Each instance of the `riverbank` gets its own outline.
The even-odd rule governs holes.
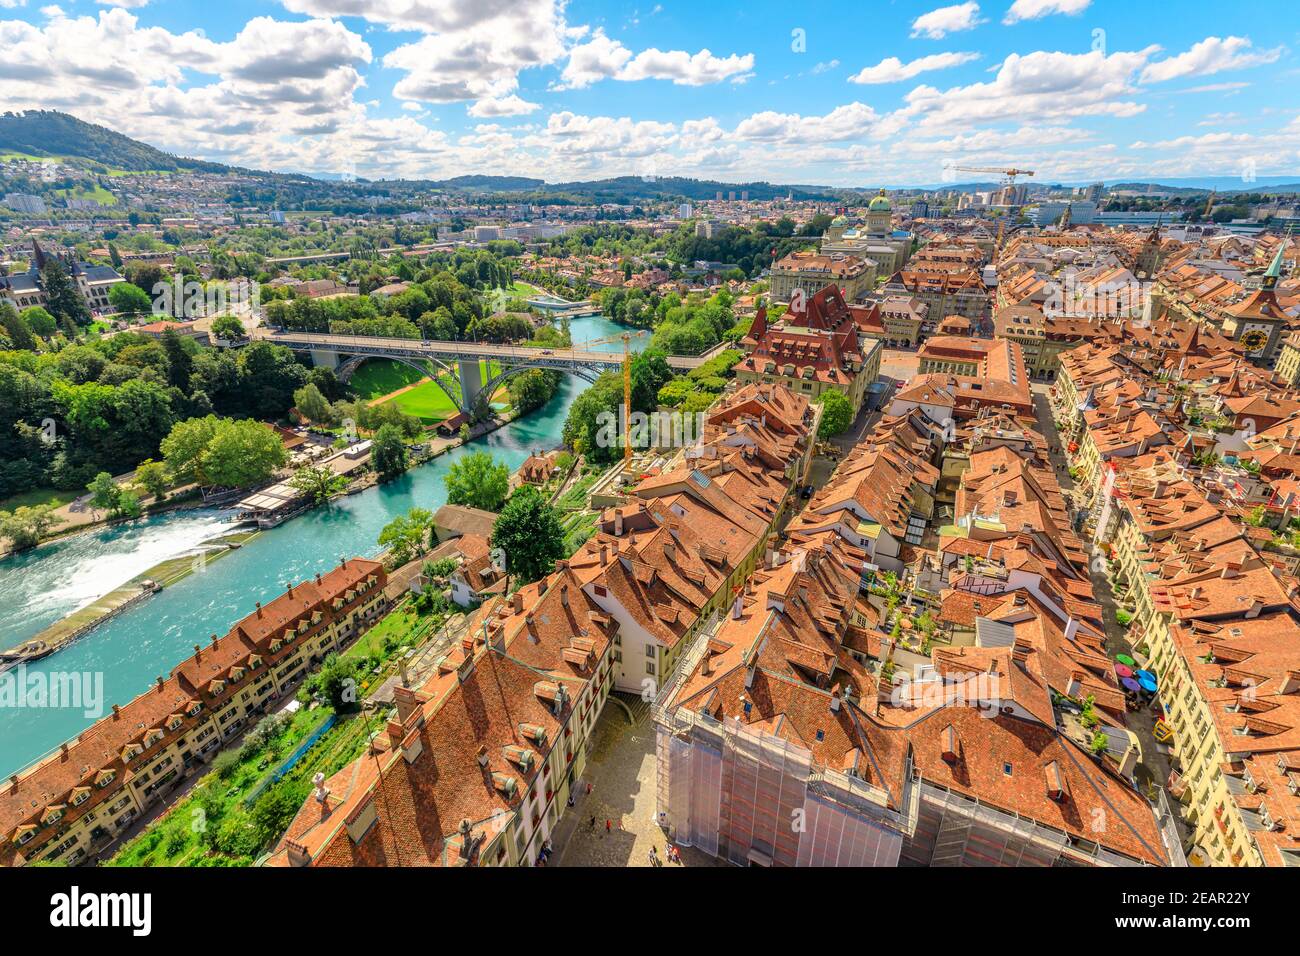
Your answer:
[[[225,556],[205,574],[193,574],[98,626],[94,633],[63,648],[58,654],[28,666],[28,674],[102,673],[107,703],[129,701],[190,653],[196,640],[228,630],[256,600],[271,601],[291,584],[331,570],[344,557],[372,557],[380,550],[376,538],[393,517],[417,507],[433,511],[446,501],[445,475],[460,457],[482,450],[514,471],[536,448],[555,446],[569,409],[586,385],[576,377],[564,376],[554,400],[520,419],[481,425],[468,445],[439,438],[435,443],[439,454],[397,478],[308,511]],[[193,553],[203,543],[232,530],[219,513],[202,511],[173,513],[65,539],[36,555],[29,551],[0,563],[0,646],[17,645],[69,613],[168,558]],[[84,729],[90,722],[78,708],[0,708],[0,777],[24,766]],[[572,334],[580,340],[610,337],[623,328],[602,318],[573,319]],[[621,352],[621,341],[599,348]]]
[[[186,555],[161,562],[90,604],[73,612],[16,647],[0,652],[0,668],[43,659],[81,638],[99,626],[167,587],[180,581],[192,574],[205,571],[207,566],[256,537],[260,531],[234,532],[205,544],[205,550],[193,555]]]

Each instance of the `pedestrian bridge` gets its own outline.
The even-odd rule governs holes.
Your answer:
[[[314,365],[332,368],[346,382],[360,365],[372,358],[385,358],[408,364],[437,383],[461,412],[472,418],[486,411],[487,400],[508,377],[529,369],[554,369],[593,383],[602,372],[622,367],[622,353],[582,348],[582,342],[571,348],[544,348],[463,341],[444,341],[297,332],[257,329],[254,337],[299,351],[311,352]],[[668,356],[668,365],[682,373],[700,366],[708,358],[699,356]],[[485,379],[480,362],[494,363],[500,369]]]

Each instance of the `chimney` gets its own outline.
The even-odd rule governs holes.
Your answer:
[[[215,649],[218,643],[218,636],[214,632],[211,636],[211,646]]]
[[[518,613],[523,611],[523,599],[521,591],[516,590],[512,597],[512,603],[514,612]]]
[[[163,677],[160,674],[156,679],[157,689],[161,692],[164,688],[164,684],[165,682]]]
[[[832,694],[830,704],[830,709],[831,713],[839,713],[841,706],[841,698],[839,685],[837,683],[832,689]]]
[[[325,785],[326,776],[323,772],[318,771],[313,777],[314,796],[317,801],[321,803],[325,802],[329,794],[329,790]]]
[[[956,763],[959,758],[960,744],[959,738],[953,725],[947,724],[941,733],[941,759],[950,764]]]
[[[477,753],[477,760],[480,766],[481,767],[486,768],[489,761],[488,751],[485,745],[479,747]]]
[[[113,715],[113,719],[116,720],[120,719],[120,715],[121,709],[120,705],[114,704],[112,707]]]
[[[562,606],[567,608],[569,606],[568,587],[568,583],[562,584],[560,589],[561,601]]]
[[[68,744],[65,742],[60,745],[60,762],[64,762],[68,759],[69,751]]]
[[[1167,487],[1166,480],[1162,478],[1156,480],[1152,493],[1152,497],[1158,499],[1163,497]]]
[[[622,537],[624,530],[622,508],[616,509],[614,527],[614,533],[616,537]]]
[[[602,542],[600,545],[600,563],[603,568],[608,562],[608,547],[606,543]]]
[[[260,601],[256,601],[256,616],[261,619],[262,616],[262,606]]]
[[[315,582],[318,586],[322,583],[321,576],[318,571],[315,576]]]
[[[294,595],[294,586],[291,582],[287,590],[287,595],[292,599]]]
[[[1294,670],[1287,671],[1279,689],[1279,694],[1290,694],[1300,690],[1300,671]]]
[[[1131,743],[1120,760],[1118,771],[1121,776],[1127,779],[1132,777],[1138,758],[1138,748]]]
[[[16,793],[19,783],[19,774],[12,774],[9,779],[11,789],[10,793]]]
[[[305,846],[298,842],[293,840],[286,840],[285,842],[287,853],[287,858],[290,865],[294,867],[300,867],[309,866],[311,859],[310,855]]]
[[[737,594],[732,604],[731,615],[733,619],[738,619],[741,617],[743,609],[743,599],[741,594]]]
[[[1024,665],[1027,661],[1029,654],[1032,649],[1031,645],[1026,642],[1019,639],[1014,639],[1012,646],[1012,658],[1017,664]]]
[[[196,661],[201,661],[201,646],[195,643],[194,648],[195,654],[194,656]]]
[[[664,545],[664,554],[667,560],[671,563],[676,563],[676,551],[674,542],[671,540],[667,540]]]

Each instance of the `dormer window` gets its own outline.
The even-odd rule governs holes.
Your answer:
[[[121,756],[124,762],[128,762],[141,753],[143,748],[136,744],[131,744],[122,749]]]
[[[179,715],[172,715],[167,723],[167,729],[173,731],[179,728],[183,721],[182,717]]]
[[[87,786],[73,791],[73,795],[71,801],[71,806],[78,806],[85,802],[91,795],[91,790]]]
[[[63,817],[65,807],[61,806],[47,808],[41,819],[42,824],[46,826],[50,826],[58,822]]]
[[[36,827],[32,825],[28,824],[17,829],[14,841],[17,845],[22,846],[29,842],[36,835]]]
[[[114,781],[116,775],[114,770],[104,770],[99,773],[96,778],[96,785],[102,788],[106,787]]]
[[[194,701],[186,712],[191,717],[195,716],[202,710],[202,704],[198,701]]]
[[[283,644],[282,640],[277,639],[271,643],[270,648],[271,652],[276,653],[282,648]]]

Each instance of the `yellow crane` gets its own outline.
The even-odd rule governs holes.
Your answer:
[[[1025,169],[1011,168],[981,167],[952,165],[947,168],[968,172],[997,173],[1005,177],[1004,185],[1014,185],[1016,176],[1031,176],[1035,175],[1034,171]]]
[[[1208,197],[1203,216],[1208,218],[1212,212],[1214,203],[1217,196],[1217,191],[1212,190]]]
[[[624,392],[623,412],[624,438],[624,462],[630,462],[632,452],[631,431],[631,383],[630,362],[631,358],[630,341],[647,334],[647,330],[639,330],[635,332],[626,332],[581,342],[574,345],[575,350],[578,346],[592,346],[622,341],[623,345],[623,360],[622,364]]]

